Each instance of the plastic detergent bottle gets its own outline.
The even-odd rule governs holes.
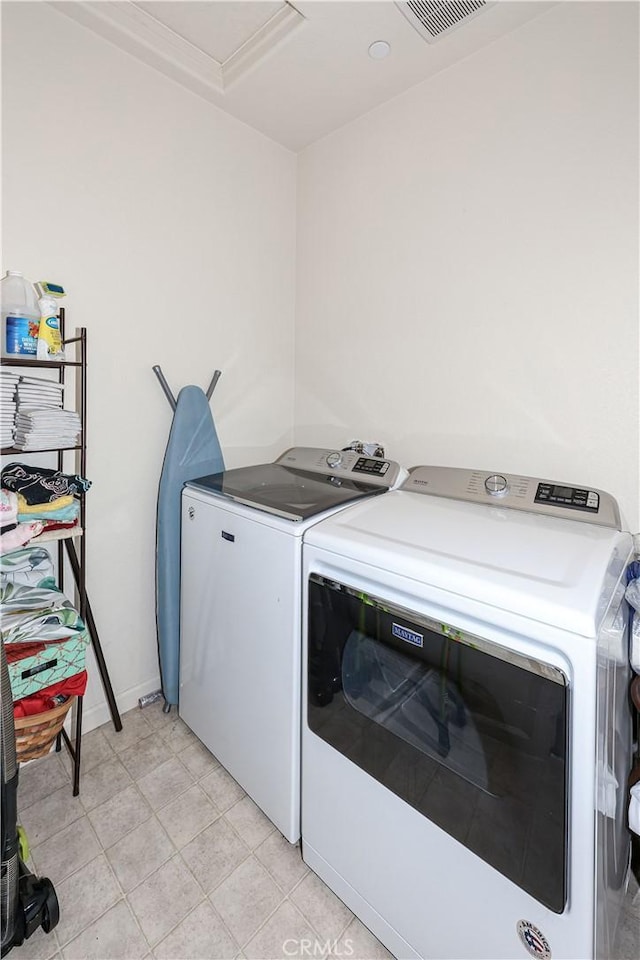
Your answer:
[[[33,284],[18,271],[8,271],[0,282],[1,315],[2,319],[2,341],[1,348],[2,356],[8,357],[17,356],[35,357],[37,352],[37,343],[40,315],[36,292]]]
[[[58,315],[58,308],[55,298],[48,296],[41,296],[38,302],[40,314],[40,319],[37,346],[37,360],[61,359],[63,355],[60,327],[60,321]]]

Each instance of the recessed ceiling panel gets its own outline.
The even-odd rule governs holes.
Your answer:
[[[552,8],[557,0],[504,0],[481,3],[482,16],[465,18],[461,25],[437,43],[427,43],[391,0],[163,0],[49,0],[52,6],[229,113],[292,150],[298,150],[459,61],[466,58]],[[372,59],[367,50],[383,40],[390,54],[382,60]]]
[[[202,2],[198,0],[143,0],[134,4],[221,64],[229,58],[278,12],[287,5],[282,0],[267,0],[236,2],[221,0],[217,2]]]

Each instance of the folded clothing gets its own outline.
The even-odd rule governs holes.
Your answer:
[[[13,700],[18,700],[47,688],[84,670],[87,647],[90,642],[89,634],[81,618],[69,599],[58,588],[46,586],[48,578],[36,586],[12,582],[4,573],[0,581],[0,632],[6,656]]]
[[[81,534],[83,530],[79,520],[73,523],[65,524],[60,524],[50,521],[40,521],[44,524],[44,528],[37,538],[37,544],[50,541],[72,538]]]
[[[12,583],[3,578],[0,582],[0,613],[2,618],[0,628],[2,638],[6,645],[17,643],[49,642],[85,632],[85,625],[70,601],[60,590],[41,586],[36,587]]]
[[[0,536],[0,554],[4,554],[17,549],[23,546],[43,531],[43,521],[39,520],[32,520],[28,522],[20,522],[10,528]]]
[[[16,400],[15,396],[16,388],[20,375],[8,373],[4,369],[0,374],[0,438],[2,447],[13,446],[14,430],[14,425],[16,410]]]
[[[43,521],[44,527],[43,533],[46,532],[62,530],[71,530],[79,526],[77,519],[72,521],[66,522],[48,519]]]
[[[18,521],[23,522],[34,519],[45,520],[51,520],[61,523],[74,523],[78,518],[80,511],[80,503],[71,495],[62,496],[53,500],[34,504],[28,504],[22,493],[18,493]]]
[[[9,490],[2,488],[0,492],[0,524],[2,528],[17,523],[18,503],[16,494]]]
[[[13,462],[6,465],[1,471],[1,483],[4,488],[21,493],[29,505],[39,504],[55,500],[66,495],[78,495],[88,491],[91,485],[91,481],[78,475],[70,475],[63,472],[41,467],[35,467],[18,462]]]
[[[61,496],[53,500],[48,500],[35,504],[29,504],[21,493],[17,493],[18,510],[18,514],[38,514],[38,511],[46,504],[47,511],[56,511],[68,507],[74,503],[74,497],[70,495]]]
[[[59,522],[69,523],[74,522],[78,518],[80,510],[80,503],[72,499],[72,503],[68,506],[55,509],[50,508],[48,504],[34,505],[28,513],[18,512],[18,519],[19,523],[31,520],[55,520]]]
[[[50,407],[25,409],[20,405],[15,419],[14,448],[26,451],[31,451],[48,449],[54,447],[68,447],[77,445],[81,431],[81,422],[77,412]]]
[[[54,563],[48,550],[41,546],[27,546],[4,556],[0,556],[0,575],[4,584],[9,582],[24,585],[56,589]]]

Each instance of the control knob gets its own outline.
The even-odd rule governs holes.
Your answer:
[[[506,495],[509,489],[507,479],[501,475],[494,474],[486,478],[484,482],[485,489],[488,494],[494,497],[500,497]]]
[[[338,467],[342,462],[342,454],[339,452],[331,452],[326,458],[326,462],[329,467],[334,468]]]

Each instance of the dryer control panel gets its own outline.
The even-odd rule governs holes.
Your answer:
[[[601,490],[518,475],[425,465],[413,468],[401,489],[446,498],[503,507],[606,526],[619,530],[623,529],[618,505],[613,496]]]

